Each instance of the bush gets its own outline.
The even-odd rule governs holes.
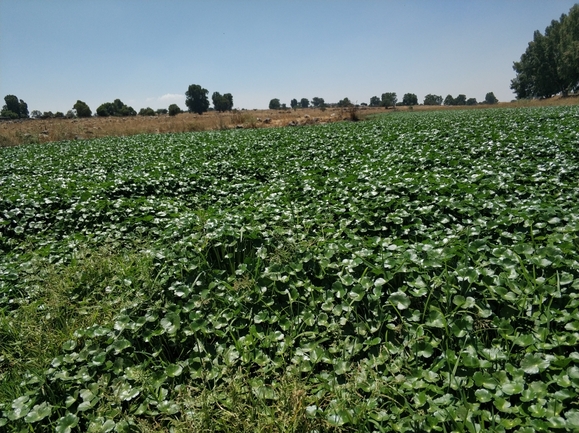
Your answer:
[[[141,116],[155,116],[156,114],[154,110],[152,108],[148,107],[147,108],[143,108],[140,110],[138,114]]]
[[[113,103],[108,102],[100,105],[97,109],[97,115],[102,117],[115,116],[135,116],[137,113],[133,108],[124,104],[120,99],[116,99]]]
[[[90,117],[92,116],[92,112],[88,105],[84,102],[79,100],[76,100],[78,101],[74,104],[73,109],[76,113],[76,115],[80,118],[85,118]]]
[[[281,106],[280,101],[278,98],[273,98],[275,99],[271,99],[269,105],[269,109],[275,110],[280,109]]]
[[[182,112],[181,108],[177,105],[175,104],[171,104],[168,108],[168,113],[170,116],[174,116],[181,113]]]

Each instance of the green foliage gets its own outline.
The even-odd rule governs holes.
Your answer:
[[[478,103],[476,99],[477,98],[468,98],[465,103],[465,105],[472,106],[477,105]]]
[[[579,340],[579,158],[576,147],[577,107],[397,113],[369,122],[348,122],[300,128],[249,130],[107,138],[0,149],[0,427],[5,431],[320,431],[576,431],[579,427]]]
[[[338,102],[337,105],[339,107],[349,107],[353,106],[353,105],[349,99],[349,98],[346,97]]]
[[[155,110],[155,113],[158,115],[164,115],[168,114],[168,109],[164,109],[163,108]]]
[[[424,105],[441,105],[443,101],[443,100],[442,96],[432,94],[428,94],[427,96],[426,94],[424,101]]]
[[[579,88],[579,36],[579,5],[573,5],[568,15],[563,14],[559,21],[553,19],[550,25],[546,27],[544,35],[539,30],[535,31],[532,40],[518,62],[514,62],[513,68],[517,75],[511,82],[511,88],[518,98],[547,98],[559,93],[565,96]]]
[[[499,102],[497,98],[495,96],[493,92],[488,92],[485,96],[485,103],[490,104],[496,104]]]
[[[208,90],[203,88],[199,85],[190,85],[185,93],[186,99],[185,103],[188,108],[189,112],[196,113],[200,115],[208,110],[209,106],[208,94]]]
[[[296,100],[295,98],[291,100],[290,105],[292,109],[296,109],[298,105],[298,103],[297,98]]]
[[[4,98],[5,104],[0,112],[0,116],[4,117],[8,117],[13,119],[20,118],[29,118],[29,113],[27,104],[21,99],[20,100],[14,95],[6,95]]]
[[[18,119],[19,117],[18,113],[16,113],[10,110],[4,108],[0,113],[1,118],[2,117],[5,117],[11,119]]]
[[[302,98],[300,102],[300,107],[303,108],[308,108],[310,104],[310,101],[306,98]]]
[[[458,106],[467,105],[467,99],[466,95],[462,94],[460,94],[455,98],[453,98],[450,94],[445,98],[444,103],[444,105],[454,106]],[[476,99],[472,98],[471,97],[471,102],[472,104],[473,99],[476,104]]]
[[[5,104],[2,109],[2,115],[8,117],[13,117],[18,118],[20,111],[20,105],[18,99],[15,95],[6,95],[4,98]]]
[[[271,99],[269,103],[269,109],[276,110],[280,109],[280,100],[277,98],[273,98],[275,99]]]
[[[317,97],[313,97],[315,98],[312,98],[312,103],[313,107],[317,108],[325,106],[325,102],[324,98]]]
[[[462,94],[459,94],[455,99],[454,97],[453,105],[466,105],[466,101],[467,101],[466,95]]]
[[[212,96],[212,100],[215,110],[221,112],[228,111],[232,110],[233,106],[233,96],[229,93],[222,95],[218,92],[214,92]]]
[[[397,102],[397,96],[395,92],[386,92],[388,93],[383,93],[381,96],[381,105],[385,107],[386,108],[391,107],[389,106],[395,107]]]
[[[112,102],[102,103],[97,109],[97,115],[101,117],[116,116],[126,117],[127,116],[134,116],[138,114],[132,107],[125,105],[120,99],[116,99]]]
[[[21,99],[19,101],[19,114],[20,118],[29,118],[29,113],[27,104]]]
[[[141,108],[138,113],[138,115],[143,116],[156,116],[156,111],[149,107],[146,108]]]
[[[77,117],[82,118],[87,118],[92,116],[92,112],[88,105],[84,102],[80,100],[77,100],[73,107],[74,112],[75,112]]]
[[[416,95],[411,93],[408,93],[403,96],[402,105],[407,106],[419,105],[418,104],[418,99]]]
[[[379,97],[378,96],[374,96],[370,98],[370,102],[369,106],[373,107],[377,107],[381,106],[381,101]]]
[[[168,108],[168,113],[170,116],[174,116],[181,113],[182,111],[180,107],[176,104],[171,104]]]

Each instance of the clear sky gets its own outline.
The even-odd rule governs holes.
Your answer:
[[[273,97],[288,105],[291,99],[322,97],[327,102],[336,102],[345,97],[360,104],[386,92],[396,92],[400,101],[405,93],[415,93],[421,103],[428,92],[444,96],[463,94],[481,101],[490,90],[503,102],[515,98],[509,86],[514,75],[511,64],[520,58],[536,30],[543,31],[551,21],[568,12],[575,0],[208,0],[0,0],[0,98],[12,93],[27,103],[30,110],[68,112],[79,98],[94,111],[101,104],[118,98],[138,111],[144,107],[166,108],[173,102],[185,109],[185,92],[190,84],[198,84],[212,92],[232,93],[235,108],[266,108]]]

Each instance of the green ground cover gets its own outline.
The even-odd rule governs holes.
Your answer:
[[[577,107],[392,114],[373,121],[296,128],[137,136],[0,149],[0,428],[10,431],[397,431],[579,431],[579,135]]]

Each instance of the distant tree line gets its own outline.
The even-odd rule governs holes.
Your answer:
[[[518,62],[514,62],[513,66],[516,76],[511,82],[511,88],[516,95],[517,99],[530,98],[546,98],[559,94],[566,97],[569,93],[579,89],[579,3],[572,7],[567,15],[563,14],[559,20],[552,20],[550,25],[545,30],[544,34],[536,30],[532,40]]]
[[[402,101],[398,101],[397,93],[393,92],[384,92],[381,97],[375,96],[371,97],[369,103],[361,103],[362,106],[379,107],[389,108],[399,106],[413,106],[419,104],[417,94],[409,93],[404,94]],[[429,94],[424,97],[423,105],[475,105],[480,103],[474,98],[467,98],[463,93],[454,98],[450,94],[444,99],[439,95]],[[355,105],[347,97],[342,99],[336,103],[329,104],[325,103],[324,99],[319,97],[313,97],[311,106],[315,108],[320,108],[324,109],[329,106],[344,107],[351,107]],[[292,99],[290,105],[292,109],[303,108],[310,108],[310,101],[306,98],[302,98],[300,102],[296,99]],[[269,109],[277,110],[286,108],[284,104],[280,103],[279,98],[270,99]],[[496,104],[498,101],[493,92],[488,92],[485,97],[483,104]]]
[[[8,95],[4,97],[5,103],[0,113],[1,117],[13,119],[24,118],[85,118],[93,116],[93,112],[85,102],[78,100],[66,114],[59,112],[53,113],[49,111],[43,113],[35,109],[29,114],[27,105],[22,99],[18,99],[15,95]],[[166,115],[174,116],[182,112],[181,108],[176,104],[169,105],[168,109],[159,109],[155,110],[150,107],[143,108],[137,113],[134,108],[125,104],[120,99],[116,99],[112,102],[105,102],[98,107],[95,114],[100,117],[147,116]],[[208,97],[208,90],[198,85],[193,84],[189,86],[185,94],[185,103],[189,112],[200,114],[210,110],[210,103]],[[362,103],[363,106],[390,108],[389,107],[418,105],[418,97],[412,93],[406,93],[399,103],[395,92],[385,92],[380,97],[376,96],[370,97],[370,104]],[[325,110],[327,106],[346,107],[352,107],[356,106],[347,96],[336,103],[328,104],[322,97],[314,97],[310,100],[302,97],[299,102],[296,98],[291,100],[290,105],[292,109],[313,107]],[[424,105],[471,105],[478,104],[475,98],[467,98],[462,94],[454,98],[449,94],[444,100],[438,95],[428,94],[424,99]],[[216,91],[212,95],[213,110],[220,112],[231,111],[233,107],[233,97],[231,93],[222,94]],[[269,104],[269,108],[274,110],[287,108],[286,104],[280,102],[279,98],[272,98]],[[493,93],[488,92],[485,98],[485,103],[492,104],[498,102]]]

